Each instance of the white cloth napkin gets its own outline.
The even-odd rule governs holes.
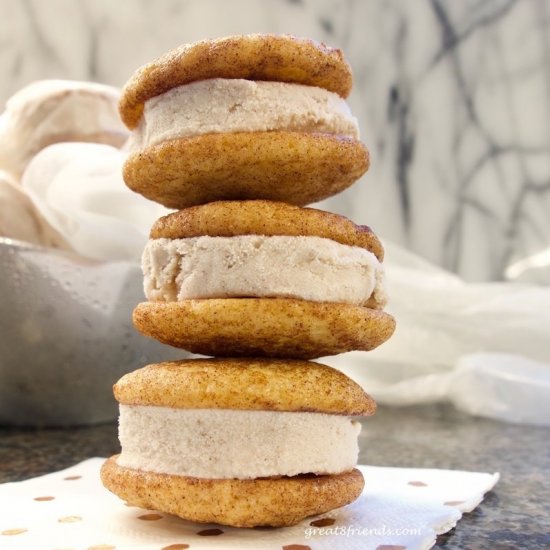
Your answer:
[[[77,253],[85,257],[106,261],[129,260],[139,260],[148,237],[149,230],[154,221],[171,211],[158,204],[146,200],[125,185],[122,176],[122,167],[127,154],[113,147],[101,144],[72,142],[74,143],[57,143],[42,150],[31,160],[23,176],[22,185],[43,217],[61,234]]]
[[[377,349],[367,352],[355,352],[324,358],[322,362],[339,369],[358,382],[380,405],[407,405],[448,401],[467,413],[512,422],[539,425],[550,425],[550,351],[549,340],[550,318],[550,287],[510,283],[467,283],[455,275],[429,263],[391,243],[385,242],[386,254],[384,262],[386,267],[389,301],[387,309],[398,321],[393,337]]]
[[[431,548],[435,544],[436,536],[453,528],[464,512],[471,512],[500,479],[498,474],[443,470],[360,466],[366,481],[365,490],[358,500],[350,505],[304,521],[294,527],[274,529],[239,529],[210,524],[200,524],[184,521],[176,517],[128,506],[104,488],[99,480],[99,470],[104,459],[92,458],[65,470],[25,481],[0,485],[0,549],[5,550],[70,550],[171,550],[196,549],[313,550],[418,550]]]

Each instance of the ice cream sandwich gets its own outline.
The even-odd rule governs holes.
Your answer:
[[[0,118],[0,169],[8,171],[16,178],[20,178],[29,161],[42,149],[51,144],[61,142],[92,142],[103,143],[119,147],[123,145],[128,137],[128,133],[118,116],[117,107],[119,96],[119,90],[113,87],[96,83],[64,80],[40,80],[29,85],[18,92],[7,101],[5,111]]]
[[[256,201],[221,201],[188,208],[161,218],[154,224],[143,255],[144,288],[147,300],[134,309],[134,324],[139,331],[160,341],[198,354],[220,356],[252,356],[314,358],[355,350],[371,350],[386,341],[394,331],[394,319],[382,310],[386,302],[382,245],[370,228],[356,225],[345,217],[311,208],[302,208],[284,203],[260,200]]]
[[[339,371],[323,365],[297,360],[289,361],[265,359],[203,359],[154,364],[125,375],[113,388],[120,405],[119,434],[122,451],[104,464],[101,475],[104,486],[131,504],[172,514],[198,522],[213,522],[240,527],[293,525],[306,517],[346,505],[358,497],[365,483],[361,474],[356,468],[360,424],[348,417],[372,415],[376,409],[375,402],[354,382]]]
[[[243,35],[183,45],[138,70],[124,87],[120,103],[120,116],[133,133],[129,146],[130,155],[124,167],[124,179],[130,188],[170,208],[178,209],[218,200],[269,199],[305,205],[338,193],[356,181],[369,167],[368,151],[359,140],[358,125],[345,100],[352,86],[351,70],[341,51],[310,40],[274,35]]]

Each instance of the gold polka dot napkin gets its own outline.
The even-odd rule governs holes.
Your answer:
[[[321,550],[422,550],[431,548],[435,543],[436,536],[453,528],[464,513],[472,511],[499,480],[499,474],[493,474],[446,470],[412,469],[360,466],[366,481],[365,491],[355,503],[322,515],[310,518],[293,527],[279,528],[238,529],[212,524],[197,524],[164,514],[129,506],[103,488],[99,478],[99,471],[104,459],[94,458],[63,471],[24,481],[0,485],[0,549],[5,550],[179,550],[188,549]]]

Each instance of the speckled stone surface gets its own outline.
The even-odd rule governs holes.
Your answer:
[[[465,515],[454,530],[439,537],[436,548],[448,550],[510,550],[522,549],[547,550],[550,546],[550,429],[508,424],[466,416],[447,406],[430,407],[380,408],[376,416],[365,421],[360,440],[360,463],[389,466],[458,469],[501,473],[501,479],[495,489],[473,513]],[[91,456],[107,456],[119,451],[115,424],[87,428],[27,430],[0,428],[0,482],[20,480],[65,468]]]
[[[474,418],[458,412],[449,406],[379,409],[376,416],[365,421],[360,441],[360,463],[388,466],[454,469],[487,472],[500,472],[501,478],[494,491],[488,494],[482,504],[470,514],[465,514],[455,529],[439,537],[436,548],[463,550],[518,550],[522,549],[545,550],[550,549],[550,480],[548,473],[550,466],[550,429],[509,424],[486,419]]]

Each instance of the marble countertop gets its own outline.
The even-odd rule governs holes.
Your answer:
[[[495,489],[473,513],[465,515],[456,528],[439,538],[436,548],[473,550],[491,548],[495,550],[516,549],[546,549],[550,547],[550,479],[547,472],[550,462],[550,429],[506,424],[490,420],[473,418],[462,414],[447,406],[380,408],[376,416],[365,421],[360,441],[360,462],[375,465],[458,469],[501,473],[501,479]],[[86,428],[25,430],[10,428],[0,428],[0,482],[20,480],[64,468],[92,456],[107,456],[119,451],[115,423]]]

